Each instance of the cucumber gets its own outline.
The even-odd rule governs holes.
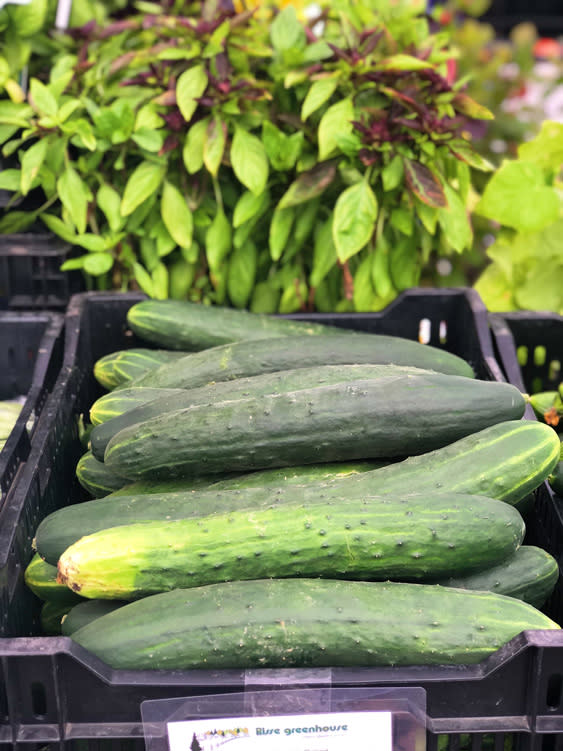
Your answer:
[[[63,617],[69,612],[73,605],[69,603],[65,603],[50,601],[45,601],[41,607],[40,614],[40,622],[43,633],[48,636],[54,636],[61,635],[62,621]]]
[[[181,301],[165,300],[146,300],[133,305],[128,311],[127,322],[134,333],[142,339],[168,349],[197,351],[236,341],[262,339],[300,335],[314,336],[336,334],[342,335],[346,330],[322,324],[281,318],[241,310]]]
[[[559,461],[555,466],[552,473],[549,475],[548,480],[551,489],[556,493],[563,496],[563,441],[561,444]]]
[[[489,591],[521,599],[538,608],[542,606],[552,592],[557,582],[559,574],[559,568],[556,560],[551,555],[541,548],[529,545],[522,545],[515,553],[500,563],[482,571],[458,578],[449,577],[436,582],[445,586],[467,589]]]
[[[96,600],[83,600],[72,607],[64,616],[61,623],[61,633],[65,636],[69,636],[77,630],[126,604],[126,601]]]
[[[329,481],[278,487],[252,487],[228,489],[226,480],[218,491],[213,488],[177,493],[161,493],[103,498],[62,508],[45,517],[36,530],[34,546],[43,558],[56,565],[63,551],[81,537],[103,529],[136,522],[179,519],[238,509],[267,507],[294,501],[306,503],[316,499],[344,498],[348,496],[379,495],[430,492],[453,492],[488,496],[513,504],[526,497],[547,478],[559,458],[559,438],[551,428],[541,423],[523,420],[500,423],[435,451],[371,471]]]
[[[120,477],[104,463],[95,458],[90,450],[81,456],[76,467],[76,475],[80,484],[89,494],[95,498],[103,497],[121,488],[130,482],[127,479]]]
[[[40,599],[46,601],[63,604],[75,604],[82,601],[84,599],[63,584],[57,582],[57,567],[45,561],[37,554],[35,554],[26,568],[24,574],[24,580],[27,587]]]
[[[232,582],[158,594],[127,605],[73,633],[72,639],[114,669],[146,669],[151,670],[352,667],[478,663],[526,629],[559,629],[558,625],[535,608],[517,599],[495,594],[418,583],[345,581],[297,578]]]
[[[100,385],[109,390],[113,389],[132,380],[140,377],[148,371],[182,358],[185,354],[166,350],[154,350],[143,348],[134,348],[126,350],[118,350],[100,358],[94,363],[93,370],[94,376]]]
[[[189,407],[256,396],[281,393],[312,388],[319,386],[348,382],[360,379],[369,379],[395,375],[414,375],[432,372],[403,366],[365,364],[367,365],[326,365],[309,368],[300,368],[236,379],[232,381],[223,381],[194,389],[172,390],[172,394],[166,394],[148,403],[129,410],[123,414],[95,427],[91,434],[91,445],[94,456],[103,462],[105,449],[110,439],[120,430],[165,413]],[[113,393],[119,395],[119,391]]]
[[[184,394],[184,389],[135,388],[125,388],[105,394],[96,400],[90,408],[90,420],[93,425],[96,426],[121,415],[128,411],[162,397]]]
[[[140,480],[136,482],[127,481],[128,484],[119,489],[114,491],[106,496],[110,498],[124,496],[128,496],[173,494],[189,492],[196,490],[205,490],[211,487],[210,479],[206,477],[189,479],[183,478],[179,478],[167,480]],[[232,475],[225,475],[225,479],[235,476],[234,472]]]
[[[525,407],[524,398],[514,386],[506,383],[484,381],[440,374],[396,375],[300,390],[286,393],[243,398],[168,412],[123,429],[111,438],[105,450],[104,463],[117,474],[133,478],[195,477],[223,473],[234,467],[239,471],[313,463],[367,459],[384,459],[418,454],[438,448],[495,423],[522,417]]]
[[[274,507],[213,514],[203,518],[139,523],[106,529],[82,538],[65,550],[58,561],[58,580],[84,597],[129,600],[168,590],[235,580],[304,576],[313,577],[382,580],[431,580],[448,575],[463,575],[495,565],[513,553],[522,542],[525,529],[521,515],[508,504],[480,496],[426,493],[421,495],[366,497],[331,500],[322,499],[306,504],[289,503]]]
[[[366,364],[390,364],[412,366],[449,374],[473,377],[473,370],[466,361],[446,351],[413,341],[396,337],[358,333],[353,336],[343,334],[326,337],[294,336],[275,339],[242,341],[215,347],[186,355],[176,361],[161,366],[130,383],[135,386],[169,388],[195,388],[212,382],[229,380],[270,372],[323,365]]]

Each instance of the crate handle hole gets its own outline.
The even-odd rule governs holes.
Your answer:
[[[563,685],[563,675],[559,674],[554,674],[549,677],[547,688],[546,703],[550,710],[558,710],[561,704],[562,691]]]
[[[544,365],[546,361],[546,349],[543,345],[539,345],[535,347],[533,356],[534,362],[536,366],[540,367]]]
[[[47,702],[45,686],[41,683],[35,682],[31,684],[31,690],[32,710],[35,717],[40,719],[45,717],[47,713]]]
[[[558,381],[560,377],[561,371],[561,362],[558,360],[551,360],[549,367],[549,377],[548,375],[550,381]]]
[[[447,323],[445,320],[441,320],[439,326],[439,340],[442,345],[445,345],[447,341]]]
[[[519,365],[523,367],[527,366],[528,358],[528,348],[524,345],[522,345],[517,348],[517,357]]]
[[[418,339],[420,343],[425,344],[429,344],[431,337],[431,322],[429,318],[424,318],[419,321],[419,326]]]

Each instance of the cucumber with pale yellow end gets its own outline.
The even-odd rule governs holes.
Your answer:
[[[531,629],[559,629],[559,625],[530,605],[514,598],[488,592],[478,592],[417,583],[349,581],[296,578],[229,582],[158,594],[126,605],[73,633],[72,639],[114,669],[152,670],[350,667],[474,664],[482,661],[523,631]]]
[[[300,485],[283,485],[264,487],[236,487],[243,478],[235,478],[231,489],[225,480],[217,490],[212,487],[184,492],[166,492],[103,498],[62,508],[45,517],[36,531],[34,546],[47,561],[56,564],[64,550],[84,535],[91,534],[102,529],[147,520],[167,520],[200,517],[213,513],[245,508],[261,508],[297,501],[305,503],[319,499],[365,495],[409,494],[424,492],[450,492],[485,495],[515,505],[525,498],[546,479],[558,461],[560,444],[557,434],[548,426],[537,422],[520,420],[500,423],[437,450],[374,470]],[[246,476],[249,482],[261,472]]]
[[[63,584],[57,582],[57,567],[45,561],[36,553],[24,571],[24,580],[27,587],[40,599],[45,601],[54,602],[66,605],[72,605],[82,601],[84,599]]]
[[[93,404],[90,409],[90,422],[95,426],[106,422],[111,419],[119,416],[130,410],[164,396],[172,396],[185,393],[183,389],[137,388],[126,388],[110,392],[98,398]]]
[[[185,354],[166,350],[154,350],[143,348],[134,348],[112,352],[100,358],[94,363],[93,370],[94,376],[100,385],[107,389],[112,390],[134,379],[140,378],[146,372],[181,358]]]
[[[336,499],[319,499],[306,504],[288,503],[268,508],[240,510],[213,514],[202,518],[138,523],[106,529],[81,538],[63,552],[58,563],[58,580],[84,597],[129,600],[172,589],[243,579],[312,576],[353,579],[434,581],[441,576],[462,576],[498,564],[512,554],[522,543],[525,527],[521,516],[512,506],[490,498],[450,493],[417,495],[353,496]]]
[[[99,498],[107,495],[121,488],[131,482],[127,479],[119,476],[105,464],[94,457],[90,449],[81,456],[76,467],[76,476],[81,486],[94,498]]]

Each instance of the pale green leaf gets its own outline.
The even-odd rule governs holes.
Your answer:
[[[233,214],[233,226],[236,228],[240,226],[257,215],[261,210],[264,203],[270,197],[263,193],[256,195],[250,191],[245,191],[240,197],[235,206]]]
[[[230,259],[229,264],[227,280],[227,293],[233,305],[238,308],[246,308],[253,290],[256,276],[258,255],[256,247],[253,242],[248,242],[243,246],[234,250]]]
[[[29,93],[29,100],[34,109],[40,114],[55,117],[58,111],[58,105],[56,99],[47,86],[38,79],[32,78],[30,82]]]
[[[112,231],[118,231],[123,225],[125,220],[121,215],[120,209],[121,203],[121,196],[113,187],[105,182],[99,189],[97,193],[97,202],[98,208],[102,211],[105,216],[109,226]]]
[[[221,162],[223,158],[226,140],[226,129],[221,119],[217,114],[209,123],[206,130],[203,154],[203,160],[206,167],[212,176],[216,177],[218,173]]]
[[[50,231],[59,236],[67,242],[73,244],[76,235],[74,229],[57,216],[45,213],[41,213],[40,217]]]
[[[204,65],[195,65],[183,72],[179,77],[176,88],[176,96],[177,104],[185,120],[190,121],[197,107],[197,99],[203,95],[208,83],[208,77]]]
[[[281,256],[289,238],[295,215],[295,208],[291,207],[285,208],[280,208],[278,204],[273,213],[269,231],[269,244],[271,257],[276,262]]]
[[[57,190],[62,203],[69,215],[79,234],[84,234],[86,227],[89,190],[77,172],[69,165],[68,165],[57,181]]]
[[[30,190],[35,179],[38,175],[47,153],[48,144],[46,138],[41,138],[22,154],[21,159],[21,181],[20,188],[23,195],[26,195]]]
[[[563,163],[563,123],[550,120],[546,120],[542,122],[539,134],[531,141],[520,144],[518,148],[518,155],[519,159],[537,164],[544,168],[558,173]]]
[[[277,52],[283,52],[294,48],[301,49],[305,48],[306,44],[306,35],[303,25],[299,20],[295,8],[289,4],[280,12],[276,16],[270,26],[270,36],[273,48]]]
[[[159,189],[165,173],[165,167],[146,161],[140,164],[133,172],[130,176],[126,184],[121,204],[121,215],[125,217],[131,214]]]
[[[17,169],[8,169],[0,170],[0,190],[4,190],[16,192],[16,191],[20,190],[21,178],[21,171]]]
[[[441,229],[444,234],[447,244],[456,251],[460,253],[471,246],[473,238],[473,232],[469,218],[468,212],[460,197],[456,191],[448,185],[444,184],[444,191],[448,204],[447,208],[442,208],[438,210],[438,219]]]
[[[232,232],[230,223],[222,210],[218,209],[208,230],[205,238],[206,254],[209,266],[213,272],[217,272],[224,260],[231,250],[232,240]]]
[[[83,265],[84,271],[93,276],[100,276],[110,271],[113,266],[114,260],[111,254],[103,252],[97,252],[90,254],[84,258]]]
[[[204,149],[207,129],[210,119],[206,118],[195,122],[190,128],[186,136],[182,155],[184,164],[189,174],[194,174],[202,168],[204,163]]]
[[[352,120],[354,120],[354,108],[351,98],[346,98],[334,104],[326,110],[320,121],[318,129],[319,160],[322,161],[332,156],[337,149],[338,145],[338,137],[353,132]]]
[[[314,81],[308,91],[301,108],[301,120],[306,121],[309,116],[328,101],[338,86],[338,77],[331,76]]]

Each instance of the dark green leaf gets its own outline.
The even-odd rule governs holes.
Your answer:
[[[0,234],[10,234],[24,231],[30,227],[35,221],[36,217],[33,212],[19,211],[14,211],[4,214],[0,220]]]
[[[390,256],[391,246],[385,234],[383,232],[376,242],[371,254],[372,261],[371,266],[372,283],[377,295],[383,300],[391,300],[395,295],[390,270]]]
[[[227,284],[227,289],[228,295],[233,305],[238,308],[246,308],[253,290],[256,276],[257,262],[257,249],[253,242],[249,242],[242,247],[234,250],[230,259],[228,271]]]
[[[354,275],[353,292],[353,300],[355,312],[369,312],[379,308],[379,300],[372,281],[372,258],[367,254],[362,260]]]
[[[255,285],[252,296],[249,308],[252,313],[260,313],[273,314],[277,312],[280,295],[279,287],[267,279]]]
[[[161,214],[163,222],[171,236],[180,247],[187,248],[191,247],[193,236],[193,216],[185,198],[177,187],[168,181],[165,181],[162,193],[161,202]]]
[[[420,258],[416,245],[411,238],[404,237],[399,239],[392,243],[390,254],[390,269],[393,285],[398,292],[417,286],[420,275]]]
[[[240,127],[236,127],[230,151],[231,164],[238,179],[246,188],[256,195],[260,195],[264,192],[268,179],[269,172],[267,155],[262,142],[257,137]]]
[[[332,162],[326,162],[318,164],[310,170],[301,174],[290,186],[279,202],[279,208],[284,209],[303,203],[321,195],[326,188],[331,184],[336,175],[336,165]]]
[[[374,230],[375,222],[377,218],[378,208],[376,197],[366,180],[349,187],[338,198],[334,209],[333,230],[333,238],[339,260],[343,263],[362,249],[368,242]]]
[[[414,228],[414,222],[413,224],[414,217],[412,212],[403,207],[398,207],[391,210],[390,225],[406,236],[412,236]]]
[[[275,261],[279,260],[283,252],[289,238],[295,215],[295,210],[293,207],[285,208],[281,208],[278,204],[273,213],[269,231],[269,244],[271,257]]]

